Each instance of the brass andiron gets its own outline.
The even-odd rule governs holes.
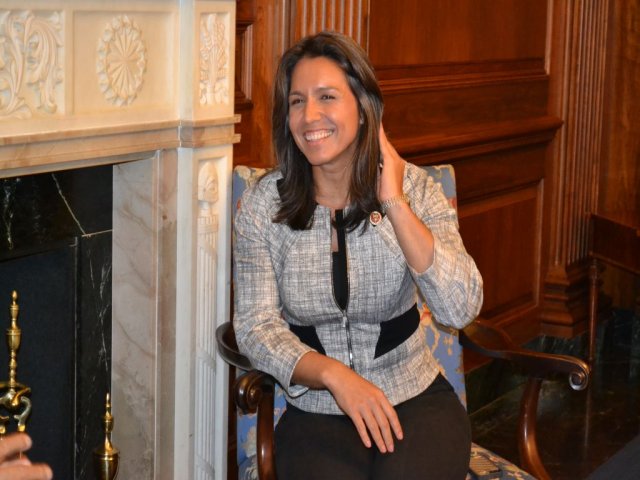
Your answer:
[[[104,443],[93,451],[95,472],[98,480],[113,480],[117,477],[119,458],[119,450],[112,445],[111,440],[111,435],[113,428],[114,420],[111,411],[110,394],[106,393],[105,414],[103,417],[104,433]]]
[[[19,309],[17,302],[18,295],[16,291],[12,291],[12,303],[10,307],[11,325],[6,331],[6,340],[10,356],[9,365],[9,382],[0,382],[0,406],[9,413],[9,416],[0,415],[0,436],[4,435],[7,431],[7,424],[10,420],[11,414],[17,422],[17,430],[23,433],[26,429],[26,423],[31,412],[31,401],[27,396],[32,389],[16,381],[17,361],[17,353],[19,349],[21,341],[21,331],[17,324]]]

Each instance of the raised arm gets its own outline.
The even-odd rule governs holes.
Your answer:
[[[410,197],[411,205],[402,200],[393,202],[386,211],[413,277],[435,318],[441,324],[458,328],[466,326],[479,314],[483,298],[483,282],[474,260],[469,256],[460,237],[456,212],[448,203],[440,186],[417,167],[411,167],[401,158],[387,139],[381,127],[380,140],[383,162],[378,195],[381,203],[406,194]],[[405,173],[406,169],[413,169],[410,173]]]

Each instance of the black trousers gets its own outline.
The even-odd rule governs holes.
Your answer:
[[[468,470],[471,440],[470,425],[467,414],[450,384],[440,374],[433,383],[421,394],[395,407],[403,429],[404,439],[399,441],[395,438],[393,453],[380,453],[375,444],[369,449],[364,446],[350,418],[345,415],[327,415],[305,412],[289,404],[275,430],[275,451],[278,480],[332,480],[336,479],[355,480],[463,480]]]

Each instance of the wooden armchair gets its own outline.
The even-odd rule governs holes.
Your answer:
[[[479,322],[475,322],[460,333],[460,342],[464,347],[490,357],[502,359],[512,362],[519,367],[529,377],[521,400],[520,417],[518,431],[518,443],[522,468],[539,480],[551,479],[538,454],[536,431],[536,422],[539,393],[543,380],[551,375],[562,373],[567,375],[572,389],[579,390],[586,388],[589,376],[589,368],[586,363],[573,357],[540,353],[524,349],[514,344],[503,331]],[[238,350],[233,329],[230,323],[226,323],[217,329],[217,341],[220,354],[230,364],[245,372],[236,379],[233,389],[233,398],[242,412],[257,413],[256,455],[258,478],[262,480],[276,480],[273,446],[275,381],[270,375],[252,368],[250,362]],[[529,476],[515,475],[518,470],[489,453],[489,457],[497,461],[503,469],[504,478],[533,478]],[[485,450],[474,444],[474,450]]]
[[[442,327],[433,321],[426,305],[421,306],[421,324],[427,334],[427,346],[435,359],[439,362],[441,369],[464,403],[466,403],[462,362],[462,346],[485,356],[513,362],[528,378],[521,401],[518,440],[521,466],[526,472],[474,443],[471,450],[485,454],[502,468],[502,478],[542,480],[550,478],[541,461],[537,446],[536,423],[538,399],[543,380],[553,375],[566,374],[573,389],[581,390],[587,387],[589,376],[589,366],[584,362],[574,357],[541,353],[525,349],[515,344],[503,330],[477,320],[460,332]],[[233,397],[241,412],[258,414],[250,419],[256,424],[250,428],[255,435],[255,452],[239,460],[244,466],[239,478],[258,478],[262,480],[273,480],[277,478],[275,469],[273,439],[274,424],[283,410],[284,394],[271,375],[253,369],[248,359],[239,352],[232,325],[226,322],[218,328],[216,333],[219,353],[225,361],[244,372],[238,376],[233,386]],[[425,167],[430,175],[442,185],[445,195],[455,207],[455,179],[452,166]],[[236,202],[245,187],[260,171],[238,166],[234,172],[233,195]]]

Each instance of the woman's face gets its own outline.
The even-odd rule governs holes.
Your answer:
[[[348,84],[346,76],[342,70],[334,61],[325,57],[305,58],[298,61],[292,73],[289,97],[289,126],[296,144],[313,167],[330,168],[344,168],[352,161],[359,127],[359,111],[357,101]]]

